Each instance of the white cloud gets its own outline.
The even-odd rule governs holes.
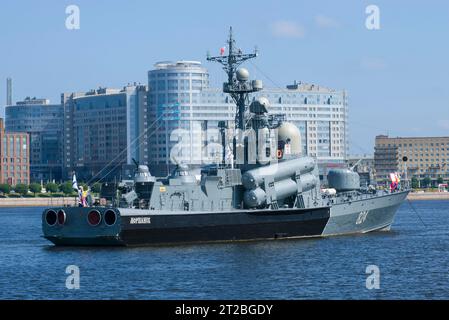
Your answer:
[[[365,70],[372,71],[378,71],[386,69],[387,65],[386,65],[385,61],[379,58],[363,58],[360,63],[360,67]]]
[[[334,19],[321,14],[320,14],[316,16],[315,17],[315,24],[320,28],[336,28],[340,27],[340,25],[338,21],[334,20]]]
[[[272,24],[271,27],[271,31],[273,35],[277,37],[292,38],[303,38],[305,35],[305,31],[304,27],[293,21],[288,21],[280,20],[282,21],[277,21]]]

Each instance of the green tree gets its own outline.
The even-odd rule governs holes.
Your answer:
[[[36,194],[37,193],[38,193],[42,191],[42,188],[40,184],[38,183],[31,183],[29,187],[30,191],[34,193],[35,196]]]
[[[444,182],[443,178],[440,176],[437,178],[437,183],[439,184],[443,184]]]
[[[5,193],[3,194],[8,194],[11,190],[11,186],[8,184],[0,184],[0,192]]]
[[[97,182],[98,183],[94,183],[92,187],[92,192],[95,193],[100,193],[101,189],[101,185],[102,187],[101,183]]]
[[[47,192],[54,193],[58,191],[58,185],[54,183],[50,183],[52,182],[48,183],[47,183],[45,187],[47,191]]]
[[[411,186],[414,190],[415,189],[419,188],[419,181],[416,177],[412,177],[411,182]]]
[[[14,191],[22,195],[26,195],[27,194],[29,190],[29,186],[25,184],[18,184],[14,187]]]
[[[430,177],[425,177],[422,181],[422,186],[425,187],[429,187],[431,183],[431,181]]]
[[[78,187],[82,187],[84,191],[88,190],[88,185],[86,183],[82,182],[80,183],[78,183]]]
[[[64,183],[59,185],[59,187],[60,191],[64,193],[66,195],[72,194],[74,191],[73,187],[72,186],[72,182],[68,181]]]

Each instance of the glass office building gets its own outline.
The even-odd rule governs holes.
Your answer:
[[[17,102],[15,105],[5,106],[5,128],[6,132],[21,132],[28,133],[30,137],[30,181],[35,182],[61,181],[62,176],[62,158],[63,148],[62,144],[63,122],[63,107],[59,104],[50,104],[49,100],[32,98],[27,97],[24,101]]]
[[[118,89],[102,88],[83,93],[62,94],[64,108],[64,177],[69,178],[72,173],[76,173],[78,179],[83,181],[103,179],[107,180],[113,179],[119,176],[123,166],[132,165],[134,159],[138,162],[144,164],[148,162],[148,152],[146,131],[147,121],[146,108],[147,90],[146,86],[134,84],[127,86],[120,90]]]

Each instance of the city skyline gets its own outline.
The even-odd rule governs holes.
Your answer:
[[[196,1],[195,5],[179,3],[172,11],[157,3],[136,2],[132,5],[115,2],[98,1],[91,3],[85,1],[37,4],[20,1],[5,4],[0,15],[1,37],[2,43],[10,43],[0,53],[1,68],[0,76],[5,86],[7,77],[13,77],[14,102],[29,96],[50,98],[53,103],[58,103],[62,92],[85,91],[99,86],[120,87],[129,82],[146,83],[146,73],[157,62],[163,60],[199,60],[210,70],[212,86],[221,86],[225,74],[216,66],[205,62],[206,52],[217,53],[224,44],[229,25],[233,25],[238,43],[246,50],[258,46],[261,55],[256,61],[246,65],[253,76],[264,80],[266,87],[283,87],[296,80],[347,90],[349,97],[349,115],[350,153],[372,153],[376,134],[387,134],[394,136],[444,136],[449,128],[448,93],[442,85],[448,80],[448,45],[441,41],[448,26],[449,5],[435,1],[433,6],[419,3],[375,1],[380,10],[380,30],[369,30],[365,28],[366,8],[371,2],[353,2],[343,6],[327,1],[320,1],[316,4],[287,1],[263,1],[257,7],[247,3],[239,13],[223,6],[221,15],[204,1]],[[64,23],[67,16],[64,8],[74,3],[80,7],[80,30],[67,30]],[[6,101],[6,89],[0,91],[1,105]],[[19,9],[23,19],[13,20]]]

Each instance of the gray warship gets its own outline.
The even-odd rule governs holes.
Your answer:
[[[361,187],[359,175],[351,169],[332,169],[327,176],[328,186],[322,190],[316,159],[301,154],[301,138],[299,129],[291,123],[285,121],[281,115],[269,114],[269,102],[266,98],[250,99],[250,94],[262,90],[262,81],[250,80],[248,71],[240,66],[244,61],[257,57],[257,52],[246,54],[236,48],[231,29],[228,41],[228,54],[215,57],[208,56],[207,60],[221,63],[228,77],[222,91],[230,95],[236,104],[236,114],[234,126],[229,129],[223,121],[220,125],[222,151],[218,163],[201,167],[200,176],[194,174],[186,163],[178,163],[171,176],[158,178],[152,175],[147,166],[136,164],[134,179],[117,183],[103,183],[101,197],[106,200],[106,204],[88,207],[61,207],[45,209],[42,214],[42,227],[44,237],[56,245],[75,246],[126,246],[159,245],[186,243],[237,241],[320,237],[361,233],[390,229],[397,209],[404,201],[409,191],[405,188],[392,191]],[[233,133],[232,139],[225,139],[230,129]]]

